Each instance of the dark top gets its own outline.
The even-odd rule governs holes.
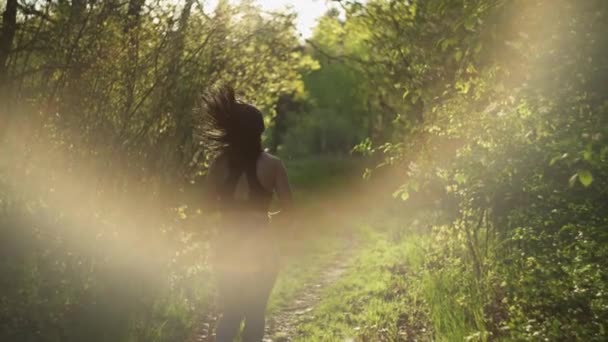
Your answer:
[[[224,181],[218,184],[217,195],[219,208],[223,215],[223,224],[213,248],[214,267],[221,272],[228,272],[234,274],[269,272],[275,272],[278,266],[278,254],[276,241],[269,225],[268,211],[274,191],[267,191],[260,182],[257,176],[257,159],[247,163],[233,163],[228,159],[228,174]],[[235,196],[239,180],[244,174],[248,184],[248,195],[246,199],[240,199]]]
[[[265,189],[260,182],[257,176],[257,159],[241,165],[230,165],[228,177],[220,189],[219,194],[220,205],[223,211],[253,211],[267,213],[269,209],[273,194],[272,192]],[[244,200],[235,198],[235,193],[239,179],[244,172],[246,174],[248,186],[248,198]]]

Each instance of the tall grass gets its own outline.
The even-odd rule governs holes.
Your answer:
[[[485,300],[472,272],[467,272],[457,262],[441,265],[432,265],[433,236],[413,226],[404,228],[402,223],[386,218],[386,226],[399,225],[400,230],[407,232],[396,237],[392,232],[398,227],[367,228],[368,244],[362,250],[342,279],[325,291],[322,300],[313,312],[313,320],[302,326],[299,332],[298,341],[320,341],[352,339],[366,341],[401,341],[405,340],[432,341],[486,341],[488,335],[485,331],[484,315],[483,311]]]

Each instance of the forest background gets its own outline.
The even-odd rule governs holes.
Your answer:
[[[343,211],[347,224],[307,221],[283,237],[290,253],[270,311],[294,295],[335,250],[354,247],[343,241],[355,238],[357,261],[334,289],[344,299],[323,299],[314,319],[297,332],[302,339],[330,341],[353,337],[363,341],[430,340],[558,340],[603,341],[607,338],[608,304],[608,2],[601,0],[404,0],[334,1],[335,8],[320,18],[311,38],[302,41],[293,25],[297,12],[263,10],[253,1],[219,1],[212,7],[199,0],[4,0],[0,2],[0,206],[0,339],[10,341],[126,340],[175,341],[188,337],[201,314],[213,312],[213,285],[207,259],[209,242],[214,234],[213,219],[199,201],[210,156],[198,139],[201,95],[219,84],[233,84],[243,98],[262,108],[266,121],[265,146],[285,160],[301,203],[313,203],[334,193],[344,194],[339,203],[359,210]]]

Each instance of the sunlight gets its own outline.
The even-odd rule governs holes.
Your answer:
[[[265,11],[281,11],[285,10],[297,13],[296,27],[301,36],[302,39],[309,39],[312,35],[312,31],[317,22],[318,18],[327,12],[331,8],[340,8],[337,6],[331,4],[331,1],[327,0],[256,0],[255,3],[259,4]],[[217,5],[217,0],[211,0],[206,2],[207,13],[211,13],[213,8]],[[233,0],[234,4],[239,2],[237,0]]]
[[[606,340],[608,309],[608,97],[605,87],[608,76],[608,1],[529,0],[522,1],[466,0],[407,1],[229,0],[213,15],[219,0],[103,1],[32,1],[0,0],[0,319],[0,341],[180,341],[205,342],[253,332],[256,341],[451,341]],[[340,15],[323,15],[336,6]]]

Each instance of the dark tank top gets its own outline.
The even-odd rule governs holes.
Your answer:
[[[251,162],[239,165],[230,164],[227,178],[220,186],[218,196],[221,211],[224,217],[224,224],[218,237],[215,254],[215,266],[220,272],[245,273],[274,272],[278,266],[276,244],[271,231],[267,229],[269,220],[267,214],[273,194],[262,186],[257,176],[257,159]],[[238,199],[235,195],[239,179],[245,174],[248,185],[248,195],[246,199]],[[249,213],[258,213],[263,215],[249,215]]]
[[[252,211],[266,213],[268,212],[273,193],[265,189],[260,182],[257,176],[257,158],[255,160],[239,164],[229,162],[229,173],[227,178],[220,190],[219,194],[221,206],[223,211]],[[248,195],[246,199],[238,199],[234,197],[239,180],[244,173],[247,177],[248,191]]]

